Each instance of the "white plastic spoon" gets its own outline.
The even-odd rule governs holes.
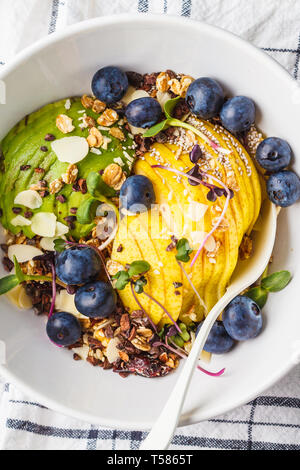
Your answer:
[[[252,284],[261,276],[269,262],[275,241],[277,216],[276,207],[267,201],[264,206],[262,213],[263,222],[261,231],[257,233],[255,241],[253,256],[246,261],[239,262],[227,291],[208,314],[194,343],[190,353],[184,364],[183,369],[166,404],[148,436],[141,445],[140,450],[162,450],[167,449],[171,441],[179,420],[186,395],[190,382],[201,352],[204,346],[212,326],[228,303],[241,292]]]

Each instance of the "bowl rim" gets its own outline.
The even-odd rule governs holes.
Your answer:
[[[219,27],[189,18],[177,16],[142,13],[111,15],[90,19],[68,26],[66,30],[53,33],[20,51],[11,61],[0,70],[0,79],[2,80],[29,59],[42,50],[74,35],[81,34],[104,26],[131,23],[142,23],[155,26],[162,25],[177,25],[181,27],[192,26],[195,30],[207,32],[219,39],[223,38],[244,50],[246,54],[254,56],[270,68],[289,87],[299,86],[296,81],[281,64],[261,49],[235,34]],[[149,430],[153,424],[148,422],[128,423],[119,422],[114,419],[106,419],[95,417],[88,413],[62,405],[56,401],[46,397],[32,388],[8,369],[6,365],[0,364],[0,373],[5,379],[14,384],[22,391],[50,409],[63,414],[92,424],[105,426],[111,428],[134,430],[134,429]],[[233,406],[229,408],[220,404],[214,407],[214,413],[203,413],[201,421],[226,413],[251,401],[277,382],[296,366],[290,361],[247,396],[237,400]],[[196,424],[200,420],[190,415],[186,420],[182,419],[178,426],[182,427],[188,424]]]

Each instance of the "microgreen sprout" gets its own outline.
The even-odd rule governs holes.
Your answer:
[[[182,98],[177,97],[167,101],[164,106],[164,111],[166,119],[153,126],[147,130],[143,137],[152,137],[156,135],[160,132],[170,127],[179,127],[184,128],[191,131],[200,137],[215,150],[223,154],[231,154],[230,150],[221,147],[211,139],[198,129],[191,125],[186,122],[173,118],[171,114],[178,102]]]
[[[254,287],[248,290],[245,295],[255,301],[260,308],[263,308],[267,302],[268,294],[274,292],[278,292],[284,289],[289,283],[292,277],[290,271],[278,271],[268,276],[264,274],[261,280],[260,285]]]

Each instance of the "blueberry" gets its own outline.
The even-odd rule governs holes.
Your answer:
[[[229,336],[224,327],[222,322],[216,321],[213,326],[209,334],[204,347],[204,350],[210,353],[217,354],[222,354],[228,352],[232,348],[234,344],[234,340]],[[196,335],[202,327],[203,322],[198,325]]]
[[[48,336],[52,342],[60,346],[69,346],[75,343],[80,339],[81,335],[81,328],[79,320],[73,315],[69,313],[65,312],[56,312],[49,318],[47,323],[46,330]]]
[[[267,182],[267,190],[269,198],[275,205],[283,207],[288,207],[295,203],[300,197],[300,179],[293,171],[284,170],[277,173],[273,173],[269,178]]]
[[[225,309],[223,313],[223,320],[224,326],[228,334],[234,339],[238,341],[244,341],[258,336],[262,329],[263,321],[261,311],[258,305],[253,300],[248,297],[240,295],[233,299]]]
[[[270,137],[262,141],[259,145],[256,152],[256,159],[259,164],[265,169],[271,172],[276,172],[281,170],[289,165],[291,160],[292,154],[291,148],[288,143],[284,140],[279,138],[274,137]]]
[[[155,195],[153,187],[151,180],[146,177],[142,175],[135,175],[128,178],[123,184],[121,188],[120,195],[120,200],[122,208],[124,208],[134,213],[146,212],[155,202]]]
[[[108,104],[117,102],[122,99],[128,87],[128,79],[126,73],[121,70],[117,67],[113,66],[108,66],[98,70],[93,77],[92,82],[92,91],[95,97],[104,102]]]
[[[233,133],[237,133],[242,132],[249,130],[251,126],[255,120],[255,106],[254,102],[250,98],[243,96],[236,96],[236,97],[229,99],[223,106],[221,110],[220,116],[222,124],[226,129]]]
[[[93,318],[104,318],[110,315],[115,311],[117,298],[116,294],[110,283],[106,283],[101,281],[94,281],[86,284],[78,289],[75,295],[75,304],[78,311],[82,314],[88,317]]]
[[[93,248],[88,247],[86,248],[74,248],[65,250],[56,256],[56,272],[59,279],[67,285],[79,285],[94,280],[100,272],[102,267],[100,258]]]
[[[162,110],[160,105],[156,99],[149,97],[144,97],[146,98],[141,98],[131,101],[127,106],[125,110],[125,115],[127,119],[130,124],[136,127],[147,128],[152,126],[157,123],[160,119],[162,115]]]
[[[186,98],[186,102],[191,112],[201,118],[205,119],[209,119],[216,116],[219,113],[224,102],[224,93],[222,88],[218,82],[210,78],[204,77],[196,80],[192,82],[187,91]]]

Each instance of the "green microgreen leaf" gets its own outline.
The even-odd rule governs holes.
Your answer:
[[[163,339],[164,339],[168,325],[165,324],[158,333],[157,333],[160,338]]]
[[[93,197],[95,194],[95,193],[99,186],[101,178],[99,173],[95,172],[90,172],[87,177],[86,180],[87,187],[88,193],[92,195]]]
[[[98,206],[99,206],[100,202],[99,200],[93,197],[84,200],[79,206],[76,214],[78,222],[83,225],[92,223],[96,215],[96,211]]]
[[[144,291],[144,287],[147,283],[147,280],[143,277],[141,277],[141,278],[136,281],[135,280],[134,286],[134,290],[139,294],[143,292]]]
[[[20,283],[19,280],[16,275],[9,275],[0,279],[0,295],[2,295],[8,292],[15,287]]]
[[[252,288],[248,291],[247,291],[245,295],[250,298],[262,309],[265,305],[267,301],[268,295],[268,294],[267,290],[260,286]]]
[[[66,242],[62,239],[57,239],[55,240],[54,241],[54,245],[55,251],[60,253],[65,250],[67,246]]]
[[[178,97],[171,99],[167,101],[166,102],[164,106],[164,112],[167,118],[172,118],[172,113],[174,109],[177,104],[182,98],[179,95]]]
[[[19,282],[20,283],[24,281],[25,280],[25,276],[16,258],[16,256],[13,257],[13,258],[15,269],[15,274]]]
[[[192,252],[193,251],[190,246],[188,240],[185,238],[181,238],[177,243],[176,247],[177,251],[176,258],[178,261],[187,262],[190,260],[190,256],[189,256]]]
[[[152,137],[156,135],[160,132],[164,130],[168,127],[169,127],[169,119],[165,119],[167,120],[162,121],[148,129],[143,135],[143,137]]]
[[[135,261],[131,263],[128,272],[130,278],[134,276],[137,276],[145,273],[149,271],[150,267],[150,265],[148,262],[141,260],[139,261]]]
[[[261,286],[269,292],[276,292],[280,291],[286,287],[290,281],[292,277],[290,272],[288,271],[280,271],[272,274],[264,278],[261,282]]]
[[[112,278],[117,280],[114,287],[118,290],[122,290],[125,289],[126,285],[130,282],[130,278],[128,273],[129,272],[121,270],[123,271],[120,271],[114,275],[113,274]]]

